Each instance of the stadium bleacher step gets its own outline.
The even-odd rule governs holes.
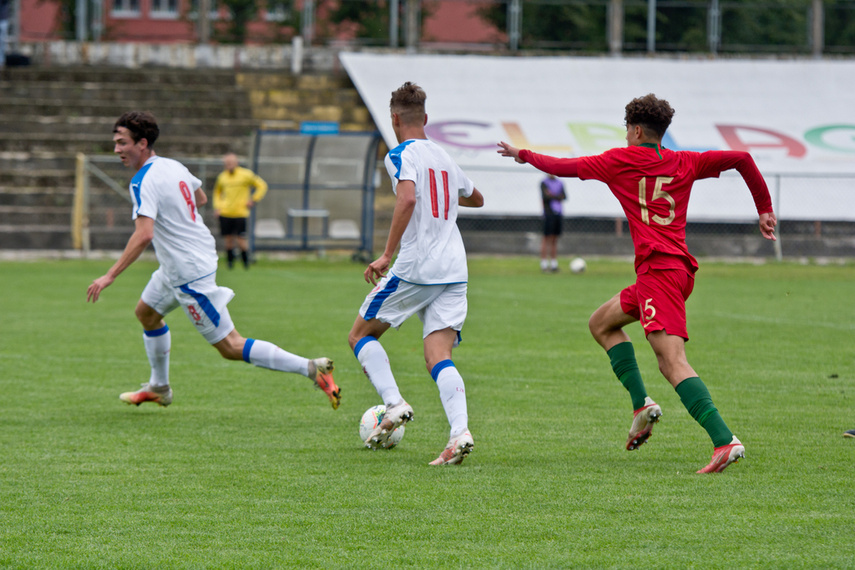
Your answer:
[[[343,73],[290,75],[286,72],[238,70],[156,68],[136,69],[82,66],[59,67],[36,65],[6,69],[0,88],[0,212],[0,249],[71,249],[70,227],[77,153],[112,156],[112,126],[119,115],[130,109],[152,110],[160,122],[161,136],[155,149],[163,156],[220,158],[228,149],[248,156],[252,133],[258,128],[297,129],[302,121],[338,121],[341,130],[373,131],[377,129],[350,79]],[[93,204],[92,219],[115,220],[115,226],[105,224],[92,234],[92,249],[122,249],[132,229],[123,197],[112,206],[100,208]]]

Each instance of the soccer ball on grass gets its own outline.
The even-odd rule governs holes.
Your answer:
[[[359,430],[359,434],[361,441],[365,441],[369,437],[371,433],[382,421],[386,411],[385,405],[376,405],[368,409],[363,415],[360,421]],[[401,425],[393,431],[389,438],[387,449],[394,447],[402,440],[405,430],[405,426]]]
[[[586,267],[586,263],[584,259],[578,257],[571,260],[570,265],[569,265],[571,272],[576,273],[581,273],[585,271]]]

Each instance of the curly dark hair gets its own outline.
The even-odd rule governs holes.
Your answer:
[[[406,124],[420,124],[424,122],[426,94],[424,90],[413,82],[405,82],[402,86],[392,93],[390,104],[390,108],[392,112],[398,114],[401,120]]]
[[[667,100],[657,98],[654,94],[650,93],[642,97],[635,98],[625,106],[625,124],[641,126],[647,136],[652,137],[655,133],[655,138],[661,139],[664,135],[671,122],[675,112]]]
[[[113,131],[115,134],[120,126],[128,129],[134,142],[138,142],[141,139],[147,139],[149,149],[153,146],[159,135],[159,129],[156,119],[152,113],[147,111],[130,111],[125,113],[118,119],[114,125]]]

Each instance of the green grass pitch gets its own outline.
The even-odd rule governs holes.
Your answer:
[[[415,318],[382,337],[398,382],[417,415],[396,450],[371,452],[357,438],[359,416],[379,399],[347,346],[347,334],[366,292],[361,266],[345,260],[304,258],[291,261],[262,260],[249,271],[220,271],[219,282],[236,290],[230,311],[243,336],[268,340],[300,355],[334,357],[344,402],[336,412],[308,380],[222,360],[179,312],[167,318],[172,332],[171,380],[176,398],[170,408],[126,406],[116,397],[148,379],[148,366],[133,308],[155,263],[145,259],[132,266],[93,306],[85,303],[86,287],[111,261],[0,262],[2,337],[0,344],[0,568],[854,568],[855,560],[855,441],[841,436],[855,425],[855,265],[726,264],[703,261],[689,305],[689,360],[707,384],[724,419],[746,446],[746,458],[719,475],[695,475],[711,458],[712,445],[659,372],[638,325],[629,327],[649,393],[665,411],[649,443],[633,453],[623,449],[632,414],[630,401],[587,329],[587,318],[597,306],[634,279],[630,262],[589,259],[587,272],[540,274],[535,257],[470,260],[469,317],[454,359],[465,380],[475,450],[460,467],[428,467],[447,441],[447,424],[434,385],[424,367],[419,322]]]

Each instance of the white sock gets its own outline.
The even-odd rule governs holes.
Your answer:
[[[164,386],[169,384],[169,359],[171,347],[171,334],[167,325],[161,328],[151,331],[144,331],[143,337],[145,350],[151,367],[151,372],[149,383],[152,386]]]
[[[549,267],[547,259],[541,259],[540,264],[541,270],[545,270]]]
[[[558,267],[558,263],[557,259],[552,259],[550,263],[550,268],[553,269],[557,269]]]
[[[297,373],[309,378],[309,359],[290,353],[267,341],[252,339],[246,339],[243,355],[245,361],[254,365],[274,370],[292,373]]]
[[[403,400],[393,375],[387,355],[383,347],[375,337],[367,336],[360,340],[354,350],[356,356],[364,371],[387,408],[399,403]]]
[[[464,383],[461,376],[451,360],[446,360],[435,365],[431,373],[439,390],[440,398],[450,425],[450,437],[454,438],[465,432],[468,428],[468,419],[467,406]]]

